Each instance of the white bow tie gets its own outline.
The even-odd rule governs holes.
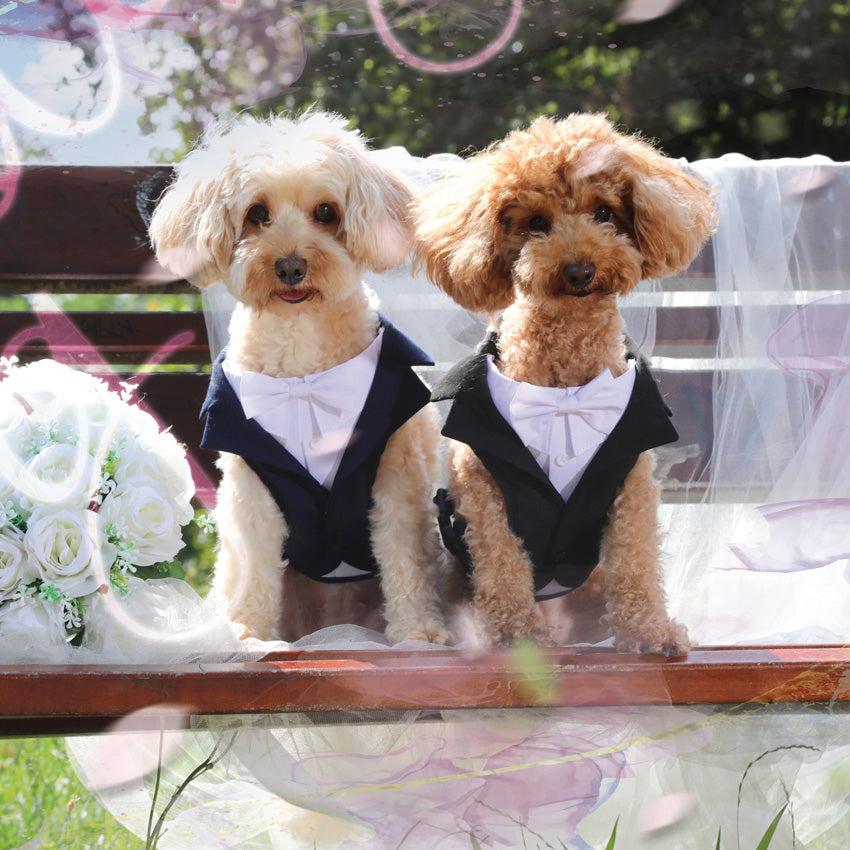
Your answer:
[[[324,433],[337,427],[341,419],[357,411],[358,396],[351,388],[344,375],[333,371],[305,378],[278,378],[254,372],[245,372],[241,375],[240,394],[243,409],[247,418],[266,419],[271,414],[286,421],[297,421],[298,417],[292,417],[293,406],[297,409],[302,401],[311,412],[319,431]],[[295,435],[290,431],[289,436],[299,442],[302,435]]]
[[[520,382],[510,403],[511,421],[533,436],[527,443],[540,452],[551,453],[551,436],[562,424],[565,441],[563,448],[570,456],[575,456],[599,444],[615,427],[621,417],[627,398],[608,369],[588,384],[580,387],[561,389],[537,387]]]
[[[266,431],[274,437],[321,483],[330,486],[342,455],[348,445],[355,426],[369,393],[379,359],[383,332],[381,327],[375,340],[359,355],[324,372],[301,377],[279,378],[248,371],[238,373],[229,371],[224,360],[225,371],[239,399],[246,418],[253,419]]]

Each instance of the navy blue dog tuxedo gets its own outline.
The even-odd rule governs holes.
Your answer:
[[[368,516],[372,501],[371,494],[381,456],[390,436],[429,401],[430,391],[411,367],[434,363],[423,351],[382,317],[383,339],[375,374],[365,403],[330,489],[317,482],[299,461],[253,419],[248,419],[223,369],[226,349],[217,358],[201,415],[206,418],[201,447],[240,455],[266,486],[285,517],[289,531],[282,555],[295,570],[315,580],[334,583],[375,577],[379,568],[371,548]],[[343,575],[332,575],[343,563],[348,568]]]

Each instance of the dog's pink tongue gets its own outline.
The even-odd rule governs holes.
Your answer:
[[[293,290],[285,290],[280,293],[280,295],[283,299],[289,301],[296,301],[300,300],[304,297],[305,293],[301,291]]]

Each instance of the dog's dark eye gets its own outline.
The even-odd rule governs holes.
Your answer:
[[[250,207],[247,212],[246,217],[248,221],[256,225],[267,225],[270,221],[270,217],[268,209],[264,206],[260,204],[255,204]]]
[[[594,210],[594,220],[601,223],[606,223],[611,221],[613,217],[613,210],[608,205],[601,205]]]
[[[315,209],[313,214],[316,221],[322,224],[331,224],[337,220],[337,213],[334,207],[328,203],[319,203]]]
[[[547,233],[550,229],[551,226],[549,221],[542,215],[534,215],[529,221],[528,227],[531,232],[540,232]]]

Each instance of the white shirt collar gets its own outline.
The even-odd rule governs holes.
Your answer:
[[[375,340],[359,355],[326,371],[302,377],[279,378],[249,371],[239,372],[231,368],[226,357],[221,367],[240,401],[246,418],[253,419],[289,451],[319,483],[330,489],[344,451],[348,445],[372,384],[380,355],[383,333],[381,327]]]
[[[597,450],[618,423],[631,397],[635,379],[633,360],[627,371],[615,379],[608,368],[586,385],[568,388],[544,387],[508,379],[499,372],[491,355],[487,356],[487,382],[493,402],[500,413],[510,424],[564,499],[568,499]]]

